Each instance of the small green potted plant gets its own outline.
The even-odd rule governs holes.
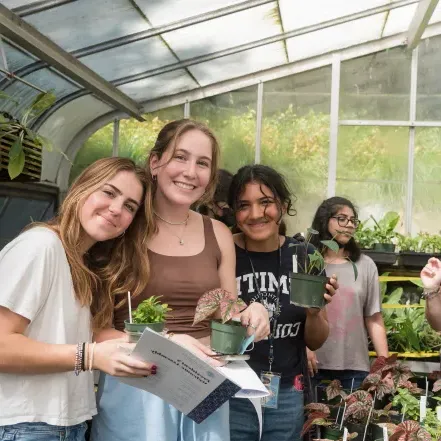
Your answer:
[[[422,268],[427,262],[430,257],[434,257],[441,258],[441,236],[428,234],[429,233],[420,232],[417,236],[413,237],[403,235],[399,235],[398,240],[398,246],[400,250],[400,265],[411,268]]]
[[[243,300],[235,297],[225,289],[217,288],[204,293],[199,300],[196,309],[193,325],[194,325],[208,318],[214,314],[219,310],[220,314],[220,319],[214,319],[210,321],[211,333],[211,349],[219,353],[230,355],[239,354],[243,343],[245,341],[247,330],[240,322],[232,318],[246,308],[247,306]]]
[[[132,342],[138,341],[143,332],[147,328],[157,332],[161,332],[163,331],[168,314],[172,309],[168,307],[168,304],[162,303],[158,299],[162,296],[152,296],[139,304],[135,311],[132,312],[132,322],[125,320],[125,330],[129,335]]]
[[[374,226],[373,230],[374,232],[375,242],[373,245],[373,250],[380,252],[386,252],[393,253],[395,250],[395,245],[393,242],[399,237],[395,231],[396,226],[397,227],[400,217],[398,213],[394,212],[387,212],[381,220],[377,221],[371,214],[371,218],[374,222]]]
[[[315,230],[309,227],[307,230],[308,236],[306,241],[295,244],[289,244],[290,247],[304,247],[305,258],[303,262],[297,261],[298,266],[303,272],[290,272],[290,300],[292,304],[306,308],[322,308],[325,304],[324,294],[326,290],[325,286],[330,279],[324,274],[326,265],[323,254],[325,249],[328,248],[336,253],[340,250],[336,241],[332,240],[323,240],[319,242],[325,247],[321,251],[317,249],[311,250],[310,241],[312,235],[320,234]],[[345,258],[352,264],[355,281],[358,276],[358,271],[356,265],[347,257]]]

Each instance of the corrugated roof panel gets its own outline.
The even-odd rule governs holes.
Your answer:
[[[180,59],[186,59],[225,49],[247,43],[274,35],[280,33],[281,29],[273,15],[274,8],[274,4],[267,4],[259,7],[251,8],[247,10],[208,21],[174,31],[169,33],[163,34],[165,40]]]
[[[380,37],[386,15],[386,13],[381,13],[361,19],[349,22],[292,38],[287,40],[287,44],[290,61],[295,61],[333,51],[369,41],[378,39]]]
[[[154,37],[129,44],[81,58],[81,61],[90,68],[109,81],[118,79],[128,75],[136,74],[165,65],[177,62],[177,59],[159,37]]]
[[[125,93],[133,99],[139,102],[155,99],[192,89],[198,86],[190,76],[182,69],[174,71],[125,84],[119,87],[120,90]]]
[[[131,4],[128,0],[77,0],[42,12],[25,17],[25,20],[65,50],[70,51],[96,44],[112,39],[148,29],[149,25],[142,16]]]
[[[246,51],[198,64],[189,68],[191,72],[202,86],[237,77],[284,64],[286,60],[285,50],[282,42],[279,42]]]

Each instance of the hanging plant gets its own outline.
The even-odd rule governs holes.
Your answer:
[[[42,149],[44,148],[48,151],[52,151],[53,147],[50,141],[41,135],[33,131],[30,127],[41,114],[55,103],[56,97],[52,91],[38,94],[30,105],[25,108],[22,112],[21,117],[15,118],[6,112],[0,113],[0,168],[7,169],[8,173],[10,179],[15,179],[22,173],[34,179],[39,179],[41,175]],[[0,99],[5,99],[11,101],[12,99],[0,94]]]

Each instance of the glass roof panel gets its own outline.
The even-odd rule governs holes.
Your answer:
[[[47,69],[41,69],[23,77],[27,81],[47,91],[52,89],[58,99],[72,92],[79,90],[79,88],[61,76],[46,68]],[[1,109],[17,117],[21,116],[21,112],[25,109],[40,92],[37,90],[15,80],[12,84],[5,88],[4,92],[14,100],[18,102],[18,105],[12,100],[4,102]]]
[[[163,34],[163,37],[171,47],[180,59],[186,59],[236,46],[274,35],[281,32],[281,28],[276,22],[272,14],[274,8],[274,4],[267,4],[259,7],[251,8],[244,11],[201,23],[175,31],[169,33]]]
[[[353,21],[296,37],[287,40],[287,44],[290,61],[296,61],[354,45],[377,39],[380,37],[386,15],[386,13],[376,14],[376,15]]]
[[[282,42],[279,42],[257,48],[195,65],[188,68],[202,86],[252,73],[286,63],[286,56],[284,46]]]
[[[148,23],[131,4],[129,0],[78,0],[35,14],[25,17],[28,22],[53,41],[67,51],[71,51],[137,32],[149,29]]]
[[[383,33],[384,37],[407,31],[417,8],[417,4],[413,4],[404,7],[395,9],[390,11]]]
[[[391,1],[388,0],[371,0],[367,1],[341,0],[317,0],[306,2],[302,2],[290,0],[279,0],[280,7],[284,29],[288,31],[312,25],[340,17],[387,4]]]
[[[192,89],[197,87],[198,85],[187,73],[184,69],[180,69],[175,71],[159,75],[154,76],[141,80],[125,84],[117,88],[138,102],[142,102]]]
[[[35,59],[29,55],[6,42],[6,41],[2,40],[3,47],[4,49],[9,71],[14,72],[20,68],[29,64],[34,63]],[[2,58],[0,56],[0,66],[4,67]]]
[[[81,58],[81,61],[90,68],[109,81],[130,75],[139,73],[165,65],[174,63],[178,61],[176,58],[159,37],[153,37],[148,39],[142,40],[126,45]]]
[[[222,8],[237,3],[237,0],[190,0],[192,1],[184,0],[136,0],[136,2],[139,7],[149,19],[153,26],[157,26],[188,18]]]

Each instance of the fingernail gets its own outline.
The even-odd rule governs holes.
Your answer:
[[[154,368],[156,371],[157,367],[156,365],[152,365],[151,369],[153,370]]]
[[[151,373],[152,375],[156,375],[158,373],[156,371],[152,371]]]

